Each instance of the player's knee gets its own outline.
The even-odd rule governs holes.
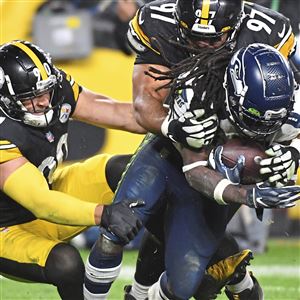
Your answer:
[[[178,277],[177,274],[169,274],[168,279],[167,285],[168,289],[170,295],[172,295],[171,299],[188,299],[192,298],[196,291],[199,285],[200,280],[201,281],[205,271],[203,267],[200,266],[197,270],[192,270],[191,268],[189,272],[184,272],[185,274],[183,277],[182,274]],[[164,277],[162,277],[162,283],[163,283]],[[166,284],[163,284],[163,286],[166,286]]]
[[[54,285],[59,286],[65,284],[83,284],[84,274],[84,264],[80,255],[80,254],[76,248],[68,244],[60,243],[53,248],[48,257],[45,268],[47,277]]]
[[[193,288],[193,283],[190,281],[183,281],[185,282],[173,280],[175,281],[174,282],[168,278],[167,279],[166,272],[165,272],[160,276],[159,280],[158,285],[156,284],[151,287],[151,292],[150,289],[148,295],[152,296],[148,298],[151,300],[162,299],[157,296],[161,295],[163,299],[182,300],[191,298],[193,294],[192,290],[196,288],[197,288],[197,284],[198,280],[196,282],[195,280],[195,285]]]

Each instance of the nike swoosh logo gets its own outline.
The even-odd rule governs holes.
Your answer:
[[[142,19],[142,12],[140,12],[139,17],[139,25],[142,25],[144,23],[144,19]]]
[[[278,36],[281,38],[283,38],[285,31],[285,27],[286,27],[284,23],[283,28],[281,33],[278,32]]]

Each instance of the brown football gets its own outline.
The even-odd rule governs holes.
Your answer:
[[[259,173],[260,166],[255,162],[260,160],[260,158],[265,158],[269,157],[265,153],[265,149],[263,145],[257,142],[250,140],[234,137],[236,138],[229,139],[223,146],[222,160],[225,165],[229,167],[233,167],[237,162],[239,155],[244,155],[245,159],[245,165],[242,171],[241,176],[241,184],[254,184],[263,180],[263,179]]]

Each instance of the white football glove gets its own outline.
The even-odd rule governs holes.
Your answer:
[[[203,120],[198,119],[203,116],[205,112],[203,109],[196,109],[198,110],[188,111],[178,118],[173,117],[173,114],[170,112],[163,122],[161,126],[161,131],[163,135],[169,138],[174,142],[178,142],[188,148],[196,149],[200,149],[203,145],[207,145],[211,143],[218,128],[218,119],[215,114]]]
[[[289,180],[291,180],[296,172],[299,164],[299,160],[300,156],[298,149],[292,146],[284,146],[279,144],[275,144],[264,152],[268,155],[272,157],[260,160],[260,174],[268,176],[268,180],[271,184],[276,186],[281,187],[287,184]]]

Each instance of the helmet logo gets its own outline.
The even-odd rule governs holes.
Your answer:
[[[255,116],[259,117],[261,115],[259,111],[254,108],[249,108],[248,111],[249,113]]]
[[[198,8],[195,12],[195,15],[196,17],[194,25],[193,25],[191,30],[198,33],[216,33],[215,25],[214,27],[212,24],[212,22],[214,17],[216,13],[215,11],[211,11],[206,13],[199,9]]]
[[[0,90],[5,82],[5,76],[4,71],[0,66]]]

